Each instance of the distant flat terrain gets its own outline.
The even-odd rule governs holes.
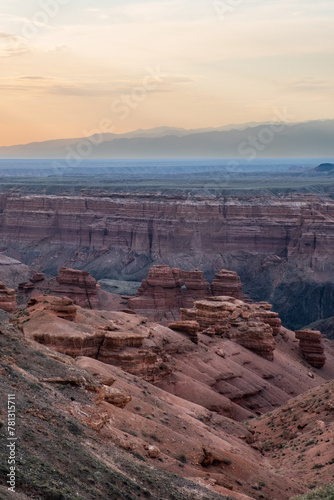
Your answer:
[[[252,161],[217,159],[188,159],[87,160],[74,164],[63,159],[57,160],[0,160],[0,177],[3,190],[19,189],[25,193],[70,194],[79,193],[86,189],[100,191],[106,194],[121,192],[145,193],[160,192],[164,194],[182,194],[202,196],[228,194],[246,194],[253,191],[270,191],[274,194],[285,192],[309,192],[318,193],[322,191],[330,193],[334,187],[333,177],[328,170],[322,170],[321,165],[330,165],[333,159],[327,158],[303,159],[260,159]]]

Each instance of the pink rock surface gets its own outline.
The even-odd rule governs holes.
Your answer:
[[[5,284],[1,282],[0,283],[0,309],[1,309],[7,312],[12,313],[17,310],[17,301],[16,294],[15,290],[7,288]]]
[[[321,368],[325,365],[326,359],[324,352],[324,346],[322,342],[322,335],[320,331],[316,331],[309,329],[301,330],[295,332],[296,337],[299,341],[299,346],[302,353],[305,359],[313,366],[317,368]]]
[[[152,319],[158,321],[165,319],[179,319],[179,308],[192,307],[195,300],[203,299],[212,295],[217,295],[219,290],[225,291],[229,291],[233,297],[248,300],[242,291],[241,282],[237,273],[224,270],[217,274],[212,286],[204,277],[203,272],[199,270],[191,271],[185,271],[175,268],[171,269],[167,264],[162,266],[153,266],[149,272],[148,278],[143,280],[142,285],[139,289],[136,297],[129,299],[128,303],[128,307],[136,312],[146,315]]]
[[[107,367],[111,365],[141,379],[152,383],[174,395],[203,406],[210,411],[242,420],[250,415],[271,411],[294,395],[334,377],[334,351],[329,341],[326,345],[327,365],[312,378],[308,377],[309,367],[304,364],[295,348],[295,335],[287,331],[277,336],[274,361],[270,361],[262,355],[270,353],[273,336],[266,336],[266,329],[270,329],[269,325],[254,319],[235,318],[228,336],[198,334],[198,344],[193,343],[187,334],[167,328],[137,315],[118,312],[87,310],[75,305],[76,314],[72,322],[63,318],[63,306],[58,306],[65,299],[43,296],[17,315],[25,336],[61,353],[75,357],[88,355],[92,366],[99,362],[106,370],[99,382],[106,384]],[[241,310],[253,306],[230,297],[229,314],[233,315],[235,305]],[[242,330],[247,322],[252,334],[248,335],[248,329]],[[74,307],[69,302],[66,307]]]
[[[200,301],[196,301],[193,309],[181,309],[181,319],[185,322],[197,322],[201,333],[212,336],[222,336],[228,338],[253,351],[265,358],[271,361],[274,359],[274,352],[276,345],[273,335],[273,328],[262,318],[262,314],[266,318],[269,305],[261,303],[257,304],[249,304],[233,297],[223,296],[221,297],[215,297]]]
[[[53,290],[53,293],[60,297],[62,296],[71,298],[73,302],[81,307],[92,309],[97,309],[99,306],[99,302],[97,294],[97,281],[87,272],[65,268],[61,268],[59,275],[56,279],[56,284]]]

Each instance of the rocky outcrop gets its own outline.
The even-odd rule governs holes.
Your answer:
[[[61,268],[59,276],[57,276],[56,281],[57,283],[53,289],[53,293],[58,296],[68,297],[72,299],[75,304],[83,308],[96,309],[99,307],[99,303],[97,295],[97,281],[87,272],[65,268]]]
[[[25,293],[29,293],[33,291],[35,287],[36,283],[39,283],[45,280],[45,274],[43,273],[35,273],[31,279],[29,281],[20,283],[19,282],[18,287],[19,291],[21,291]]]
[[[45,274],[43,273],[35,273],[31,279],[30,281],[33,283],[35,283],[40,282],[45,280]]]
[[[310,329],[300,330],[295,332],[296,338],[300,341],[299,344],[300,349],[306,361],[316,368],[321,368],[325,365],[326,359],[324,352],[324,346],[321,339],[322,335],[320,331],[314,331]]]
[[[142,284],[137,293],[136,297],[129,299],[128,304],[129,309],[133,310],[138,313],[146,315],[154,320],[159,320],[165,317],[172,319],[177,315],[178,309],[182,303],[182,287],[183,283],[179,269],[171,269],[168,265],[162,266],[154,266],[150,269],[148,277],[142,281]]]
[[[230,317],[231,307],[236,309],[229,300],[234,300],[228,297],[224,298],[209,298],[205,300],[195,302],[193,309],[181,309],[181,321],[195,321],[199,324],[200,332],[210,335],[219,335],[221,336],[227,333],[230,327],[228,319]]]
[[[278,313],[272,311],[272,305],[266,302],[259,302],[252,305],[252,309],[253,311],[252,316],[260,319],[265,323],[266,323],[271,327],[273,335],[275,336],[280,332],[282,323],[279,317]]]
[[[163,266],[153,266],[149,272],[148,278],[143,280],[142,284],[137,293],[136,297],[129,299],[128,303],[128,307],[138,313],[146,315],[155,321],[159,321],[163,319],[179,319],[179,308],[192,307],[195,300],[200,300],[212,295],[216,295],[219,290],[231,291],[231,296],[247,300],[247,297],[242,293],[240,277],[235,273],[223,270],[217,275],[212,285],[205,279],[202,271],[196,269],[195,271],[185,271],[165,265]]]
[[[7,312],[12,313],[16,311],[17,309],[17,301],[16,294],[15,290],[9,289],[8,289],[4,283],[0,282],[0,309],[1,309]]]
[[[137,293],[136,297],[129,299],[128,304],[129,309],[141,314],[145,314],[153,320],[158,321],[165,319],[178,319],[180,307],[191,307],[194,301],[211,294],[209,282],[204,277],[203,272],[199,270],[189,271],[184,271],[177,268],[171,268],[165,265],[151,267],[148,277],[142,281],[142,284]]]
[[[134,398],[133,385],[129,383],[129,375],[136,377],[142,395],[149,395],[146,382],[152,382],[160,388],[169,391],[169,400],[183,398],[216,414],[243,420],[252,414],[259,414],[273,409],[304,389],[312,387],[334,376],[334,350],[326,343],[326,354],[329,360],[328,367],[312,378],[308,377],[309,368],[303,364],[295,351],[295,335],[285,331],[285,338],[279,337],[276,348],[277,355],[273,362],[266,361],[274,338],[267,335],[269,325],[249,316],[254,304],[247,304],[234,298],[224,298],[231,325],[229,331],[223,335],[198,333],[198,345],[186,334],[180,333],[136,315],[110,311],[85,310],[76,305],[76,318],[71,322],[59,317],[51,306],[59,298],[44,296],[16,315],[25,336],[47,346],[46,355],[52,355],[51,348],[63,354],[51,356],[58,361],[64,359],[63,353],[73,357],[86,356],[85,366],[92,375],[99,373],[98,379],[94,382],[85,374],[85,389],[99,393],[99,384],[111,386],[117,380],[115,388],[123,390],[118,383],[118,373],[128,372],[125,376],[128,385],[123,391]],[[81,385],[81,380],[74,371],[66,381]],[[208,421],[220,427],[219,421],[212,415]],[[54,377],[64,377],[64,373],[56,372]],[[51,378],[50,373],[43,373],[42,378]],[[143,417],[147,415],[146,408],[142,407]],[[161,412],[158,418],[166,418]],[[136,407],[133,401],[129,407]]]
[[[334,433],[333,404],[334,381],[318,386],[334,376],[333,354],[328,353],[328,367],[316,373],[314,380],[307,376],[309,368],[300,363],[293,349],[294,334],[288,342],[278,342],[279,355],[272,364],[227,339],[203,337],[208,343],[196,346],[183,336],[148,322],[141,327],[151,329],[152,348],[157,348],[158,332],[163,332],[164,350],[171,351],[171,344],[178,344],[173,375],[188,374],[177,383],[172,377],[166,391],[116,367],[91,359],[87,360],[93,370],[88,373],[87,366],[30,341],[8,321],[7,314],[0,311],[1,323],[1,394],[14,393],[20,388],[20,432],[27,437],[23,450],[25,457],[33,456],[34,463],[44,464],[46,455],[53,466],[43,468],[43,482],[36,481],[29,467],[22,467],[23,486],[18,491],[18,499],[26,493],[39,498],[48,498],[45,492],[55,479],[61,478],[61,490],[76,498],[118,498],[122,496],[130,498],[149,497],[159,499],[232,498],[241,499],[258,497],[285,500],[305,491],[311,480],[326,485],[332,480],[333,437]],[[81,383],[82,379],[96,387],[105,380],[116,381],[115,387],[124,394],[131,395],[132,401],[123,409],[112,406],[103,399],[97,407],[94,394]],[[134,467],[134,456],[158,455],[157,444],[160,451],[159,472],[149,462],[143,469],[137,461]],[[239,422],[228,419],[220,410],[222,397],[218,390],[232,398],[232,414]],[[30,319],[21,326],[26,330],[31,320],[37,327],[42,313],[41,309],[30,312]],[[95,477],[96,488],[89,490],[90,469],[104,473]],[[71,384],[64,386],[42,382],[44,378]],[[90,317],[97,317],[97,311],[85,310],[86,324]],[[108,457],[118,464],[105,473]],[[44,330],[49,329],[49,312],[45,311]],[[260,418],[248,418],[267,411],[272,412]],[[302,460],[298,460],[301,450],[306,448]],[[208,394],[214,396],[208,409]],[[40,441],[43,431],[43,446],[36,446]],[[167,476],[163,475],[161,467],[169,471]],[[215,353],[218,347],[224,356]],[[172,478],[177,470],[177,482]],[[82,475],[75,474],[81,467]],[[297,401],[291,398],[299,393]],[[188,480],[181,482],[180,475]],[[205,491],[199,483],[208,487]],[[251,426],[250,432],[244,425]],[[311,388],[308,394],[301,394]],[[314,446],[304,446],[312,442]]]
[[[260,320],[243,321],[232,322],[232,327],[229,331],[229,338],[234,341],[270,361],[273,361],[274,357],[274,352],[276,345],[271,328],[266,324]]]
[[[35,286],[35,284],[31,281],[26,281],[28,282],[23,282],[18,284],[18,289],[20,292],[29,293],[33,291]]]
[[[269,324],[267,318],[267,312],[270,305],[261,303],[255,304],[249,304],[235,298],[223,296],[210,298],[202,301],[196,301],[193,309],[181,309],[181,324],[186,323],[198,324],[200,333],[212,336],[219,336],[228,338],[253,351],[265,358],[272,361],[274,358],[274,352],[276,345],[273,335],[273,329]]]
[[[100,360],[105,363],[114,365],[150,381],[156,381],[170,373],[171,367],[165,363],[166,357],[163,346],[154,349],[148,339],[151,334],[151,330],[146,324],[146,319],[139,316],[119,312],[97,311],[93,310],[87,311],[73,304],[72,299],[50,296],[40,296],[29,301],[27,309],[18,313],[18,319],[23,327],[26,334],[38,342],[60,352],[74,357],[85,356]],[[168,334],[172,332],[166,328],[161,327]]]
[[[39,306],[43,309],[52,311],[57,317],[69,321],[74,321],[76,317],[77,309],[72,300],[68,298],[48,297],[41,296],[39,297],[30,299],[27,305],[28,309],[32,310],[36,310]]]
[[[212,282],[211,286],[212,296],[229,296],[246,301],[248,301],[248,299],[244,294],[242,290],[242,286],[240,278],[236,272],[230,271],[223,269],[219,273],[215,274],[215,278]]]
[[[182,303],[183,307],[187,307],[192,306],[194,301],[205,297],[211,294],[210,284],[208,280],[204,279],[204,272],[197,269],[193,271],[180,271],[180,275],[182,280],[183,294],[183,299]]]
[[[104,401],[117,407],[123,409],[127,404],[131,402],[132,398],[130,394],[128,394],[123,391],[107,386],[103,386],[99,391],[95,399],[95,403],[99,404]]]
[[[200,327],[197,321],[180,321],[172,323],[171,323],[167,326],[172,330],[184,333],[186,333],[189,337],[194,343],[198,343],[198,335],[197,335],[200,329]]]

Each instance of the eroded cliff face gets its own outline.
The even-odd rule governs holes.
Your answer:
[[[104,197],[92,196],[47,196],[10,194],[0,196],[0,243],[3,252],[39,269],[55,275],[61,266],[85,269],[97,278],[143,279],[152,264],[165,264],[187,270],[198,268],[204,271],[206,278],[210,278],[223,267],[240,273],[246,293],[256,300],[271,301],[285,324],[297,328],[323,317],[331,316],[334,297],[334,258],[332,249],[334,240],[334,201],[329,198],[321,199],[314,195],[297,195],[281,198],[272,196],[262,197],[211,199],[190,199],[152,195],[129,195]]]
[[[325,339],[323,346],[327,359],[326,365],[313,370],[310,358],[304,358],[307,347],[303,353],[299,351],[294,333],[283,329],[274,338],[272,328],[261,320],[264,309],[262,304],[247,304],[231,297],[215,298],[210,301],[196,302],[198,326],[197,342],[178,326],[174,325],[173,330],[141,316],[119,312],[87,310],[73,304],[71,299],[45,296],[31,299],[27,308],[18,312],[15,317],[26,337],[60,353],[75,357],[84,356],[118,368],[149,382],[174,395],[200,405],[211,411],[239,420],[271,410],[284,403],[292,396],[317,385],[322,381],[334,379],[334,350],[331,341]],[[308,353],[317,351],[313,343],[308,343]],[[211,308],[215,303],[218,310]]]

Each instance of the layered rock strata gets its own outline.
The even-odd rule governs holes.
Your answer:
[[[308,377],[309,368],[303,364],[295,349],[295,334],[286,331],[286,339],[278,338],[275,360],[270,362],[257,354],[265,352],[266,328],[271,328],[263,322],[260,326],[254,318],[233,317],[228,334],[222,336],[198,334],[197,346],[187,334],[175,331],[136,315],[109,311],[84,310],[77,306],[75,320],[69,321],[57,316],[63,312],[55,309],[55,300],[59,305],[60,298],[44,296],[16,315],[25,336],[61,353],[75,357],[87,355],[95,373],[98,364],[102,370],[99,382],[104,385],[112,385],[114,377],[109,378],[111,364],[114,370],[125,370],[141,383],[141,394],[149,397],[150,391],[145,381],[151,382],[170,393],[168,399],[179,401],[180,397],[206,408],[210,413],[213,425],[218,424],[216,414],[230,416],[238,420],[244,420],[251,415],[271,411],[294,395],[300,393],[307,388],[315,387],[322,380],[334,378],[334,351],[326,340],[328,366],[312,378]],[[246,312],[250,305],[233,298],[224,299],[231,315],[237,309]],[[249,328],[256,339],[249,337],[243,327],[248,324]],[[117,403],[118,394],[111,391],[108,396]],[[53,354],[47,349],[46,354],[61,360],[61,354]],[[69,382],[77,380],[76,374],[71,372]],[[133,383],[125,393],[133,395]],[[243,346],[246,342],[255,352]],[[147,409],[143,407],[143,415],[147,415]],[[100,399],[106,399],[102,393]]]
[[[171,369],[166,363],[166,354],[162,348],[152,348],[151,343],[147,340],[151,333],[151,329],[146,326],[146,319],[135,315],[115,312],[101,311],[87,311],[75,305],[71,299],[51,296],[40,296],[29,301],[27,309],[18,313],[18,319],[27,334],[40,343],[70,356],[86,356],[97,359],[105,363],[117,366],[131,373],[142,377],[150,381],[156,381],[170,373]],[[168,329],[161,326],[166,332],[173,333]]]
[[[197,269],[193,271],[184,271],[180,270],[180,274],[182,282],[183,292],[183,306],[185,307],[192,306],[193,302],[206,296],[211,294],[210,284],[208,280],[205,279],[203,271]]]
[[[171,323],[167,326],[171,329],[175,331],[186,333],[189,337],[194,343],[198,343],[198,333],[200,329],[200,327],[197,321],[179,321],[177,322]]]
[[[267,317],[268,305],[263,303],[253,304],[246,303],[233,297],[222,296],[211,298],[201,301],[197,301],[192,309],[181,309],[181,320],[177,325],[179,331],[181,331],[182,324],[186,326],[189,322],[198,324],[199,328],[199,332],[208,335],[226,337],[255,352],[265,358],[272,361],[274,358],[274,351],[276,346],[273,334],[273,328],[268,324]]]
[[[164,319],[179,319],[179,308],[192,307],[195,300],[200,300],[212,295],[227,295],[247,301],[247,298],[242,291],[241,281],[237,273],[223,270],[217,275],[211,286],[204,276],[203,272],[199,270],[189,271],[184,271],[177,268],[171,268],[167,265],[150,267],[148,278],[143,280],[142,284],[137,293],[136,297],[129,299],[128,303],[128,307],[138,313],[146,315],[156,321]],[[218,294],[219,291],[231,292]]]
[[[320,331],[314,331],[310,329],[300,330],[295,332],[296,338],[300,341],[299,344],[300,349],[306,361],[316,368],[321,368],[325,365],[326,359],[324,352],[324,346],[321,339],[322,335]]]
[[[58,296],[64,296],[71,298],[73,302],[83,308],[96,309],[99,307],[99,303],[97,295],[97,281],[87,272],[65,268],[61,268],[59,276],[56,279],[56,284],[53,290],[53,293]]]
[[[29,293],[34,290],[35,286],[35,284],[31,281],[26,281],[28,282],[23,282],[18,284],[18,290],[25,293]]]
[[[177,315],[177,308],[178,304],[182,303],[182,281],[179,269],[172,269],[168,266],[153,266],[150,270],[147,279],[143,280],[135,298],[128,300],[128,307],[140,314],[142,313],[148,316],[154,320],[158,320],[166,316],[173,320],[173,310]]]
[[[257,354],[270,361],[273,361],[274,357],[274,352],[276,345],[270,326],[258,319],[245,322],[242,321],[232,322],[232,327],[228,333],[230,339],[234,340],[239,344],[246,348],[251,350]]]
[[[141,279],[145,277],[149,266],[156,264],[193,268],[200,266],[206,275],[212,275],[221,268],[228,268],[238,272],[251,295],[273,303],[285,325],[297,329],[322,317],[331,317],[334,292],[334,262],[332,249],[334,242],[334,202],[331,197],[301,194],[279,196],[261,195],[230,196],[211,198],[147,194],[119,194],[88,192],[80,196],[28,195],[4,192],[0,194],[0,243],[7,254],[55,276],[59,268],[71,262],[71,267],[87,270],[97,278],[126,279]],[[0,277],[2,281],[13,287],[7,279]]]
[[[0,282],[0,309],[1,309],[7,312],[12,313],[17,310],[17,299],[15,290],[11,289],[8,289],[4,283]]]
[[[43,273],[35,273],[31,279],[29,281],[25,282],[19,283],[18,287],[19,291],[24,291],[22,292],[28,293],[34,290],[36,283],[39,283],[45,280],[45,274]]]
[[[69,321],[73,321],[76,319],[77,309],[72,300],[66,297],[62,298],[54,297],[50,297],[46,298],[41,296],[39,297],[30,299],[27,305],[28,309],[36,310],[32,308],[38,308],[39,305],[42,310],[49,310],[53,312],[57,317]]]
[[[253,311],[252,316],[260,319],[265,323],[266,323],[271,327],[274,337],[280,332],[282,324],[281,320],[276,312],[272,311],[272,305],[266,302],[259,302],[252,305],[252,309]]]
[[[215,274],[215,278],[211,284],[211,291],[213,296],[229,296],[246,301],[247,302],[251,302],[245,294],[243,293],[242,288],[241,280],[237,273],[233,271],[222,269],[219,273]]]

